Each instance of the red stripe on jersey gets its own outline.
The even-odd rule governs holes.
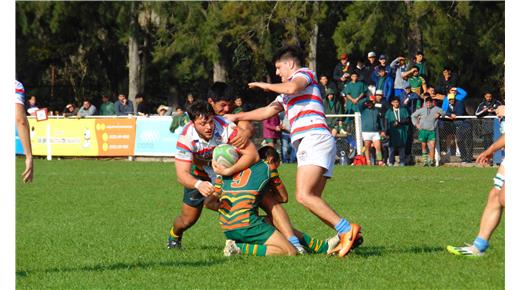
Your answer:
[[[213,151],[215,147],[214,145],[213,147],[207,148],[205,148],[199,151],[193,152],[194,154],[201,155],[207,152]]]
[[[25,90],[21,89],[16,88],[15,91],[17,93],[24,93],[24,91]]]
[[[183,130],[182,129],[181,135],[186,135],[188,129],[192,126],[193,126],[193,122],[190,121],[187,125],[186,124]]]
[[[176,157],[175,160],[176,161],[190,163],[192,163],[192,160],[188,160],[182,159]]]
[[[232,141],[235,136],[236,138],[237,133],[238,135],[238,130],[236,127],[231,134],[228,139],[228,144]]]
[[[325,124],[321,124],[315,124],[307,126],[305,126],[294,129],[295,130],[290,133],[293,134],[303,131],[316,128],[324,128],[328,130],[329,129],[327,125]]]
[[[316,79],[315,81],[314,76],[311,72],[304,70],[299,72],[306,74],[307,75],[308,75],[311,80],[311,83],[308,85],[313,84],[317,84]]]
[[[176,146],[185,150],[189,152],[192,152],[192,150],[182,143],[179,142],[178,141]]]
[[[215,116],[214,119],[215,120],[222,126],[225,127],[227,125],[226,122],[223,118],[219,116]]]
[[[302,100],[313,100],[318,101],[322,103],[323,102],[322,98],[315,95],[312,95],[308,94],[306,95],[302,95],[294,98],[289,101],[287,105],[289,107],[293,106],[294,104],[295,103]]]
[[[292,127],[292,123],[297,119],[307,114],[315,114],[319,115],[323,117],[325,117],[325,114],[322,112],[314,110],[303,110],[305,111],[300,111],[297,115],[290,119],[290,123]]]

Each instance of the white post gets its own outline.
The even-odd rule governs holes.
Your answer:
[[[46,136],[47,152],[47,160],[52,160],[52,155],[51,138],[51,129],[50,124],[51,123],[47,122],[46,132]]]
[[[354,115],[355,126],[356,136],[357,151],[357,155],[361,155],[362,153],[363,141],[362,143],[361,124],[361,115],[359,112],[355,112]]]
[[[436,166],[437,168],[440,164],[440,138],[439,129],[437,125],[436,130],[436,139],[435,154],[435,158],[434,156]]]

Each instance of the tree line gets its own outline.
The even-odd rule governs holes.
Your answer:
[[[203,98],[212,81],[227,81],[248,103],[261,103],[261,92],[247,90],[247,83],[256,80],[278,82],[271,60],[276,49],[284,45],[299,45],[305,49],[307,65],[317,71],[330,77],[340,54],[347,53],[351,61],[361,58],[365,59],[370,50],[391,58],[403,54],[411,58],[418,50],[423,50],[433,84],[441,77],[442,68],[447,65],[453,67],[459,78],[460,86],[469,92],[470,100],[478,101],[485,90],[490,90],[500,98],[504,98],[505,24],[505,2],[441,2],[423,1],[381,2],[284,1],[268,2],[79,2],[18,2],[16,4],[16,78],[23,82],[29,94],[37,96],[41,105],[59,109],[69,102],[79,103],[83,98],[90,98],[97,104],[104,93],[114,98],[119,93],[126,94],[132,100],[138,92],[142,92],[152,105],[167,104],[182,104],[188,92]]]

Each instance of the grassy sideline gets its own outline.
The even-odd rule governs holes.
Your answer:
[[[216,213],[206,210],[198,223],[185,234],[182,251],[168,251],[165,246],[168,229],[182,202],[182,187],[176,182],[173,165],[169,163],[86,160],[35,161],[36,174],[33,184],[21,185],[19,175],[23,167],[23,159],[17,159],[16,226],[16,280],[18,289],[76,289],[95,288],[99,289],[232,288],[280,288],[415,289],[504,289],[504,225],[500,225],[490,242],[491,246],[487,256],[475,259],[450,256],[445,250],[447,244],[457,245],[472,241],[477,233],[481,215],[496,169],[470,168],[433,168],[411,167],[399,168],[335,167],[334,178],[327,184],[325,198],[340,214],[362,226],[366,243],[343,259],[314,255],[291,257],[222,257],[224,238],[219,227]],[[290,193],[290,200],[286,207],[294,226],[322,239],[334,233],[294,201],[295,165],[282,165],[280,172]]]

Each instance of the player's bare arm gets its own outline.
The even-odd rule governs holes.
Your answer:
[[[227,119],[233,122],[240,121],[262,121],[271,117],[275,115],[284,110],[282,105],[276,101],[274,101],[268,105],[268,106],[256,109],[252,111],[246,112],[241,112],[237,114],[227,115],[223,116]]]
[[[259,88],[268,91],[274,92],[280,94],[292,95],[304,89],[308,84],[306,79],[302,77],[295,77],[292,81],[283,83],[271,84],[272,83],[254,82],[248,84],[249,88]]]
[[[505,134],[504,134],[494,143],[483,152],[477,157],[476,161],[478,164],[485,165],[487,164],[489,160],[495,152],[505,147]]]
[[[25,169],[22,174],[22,179],[24,183],[28,183],[32,182],[33,178],[33,166],[32,149],[30,141],[29,126],[25,112],[24,106],[21,104],[15,104],[15,119],[18,132],[26,158],[25,163]]]
[[[192,176],[190,173],[192,163],[178,160],[175,160],[176,173],[177,177],[177,181],[182,185],[187,188],[194,189],[194,188],[198,189],[201,194],[205,196],[208,196],[212,194],[214,190],[213,185],[209,182],[200,180]]]
[[[242,149],[246,146],[247,142],[254,134],[254,128],[249,121],[239,121],[237,125],[237,133],[235,137],[232,139],[230,144],[237,148]]]

